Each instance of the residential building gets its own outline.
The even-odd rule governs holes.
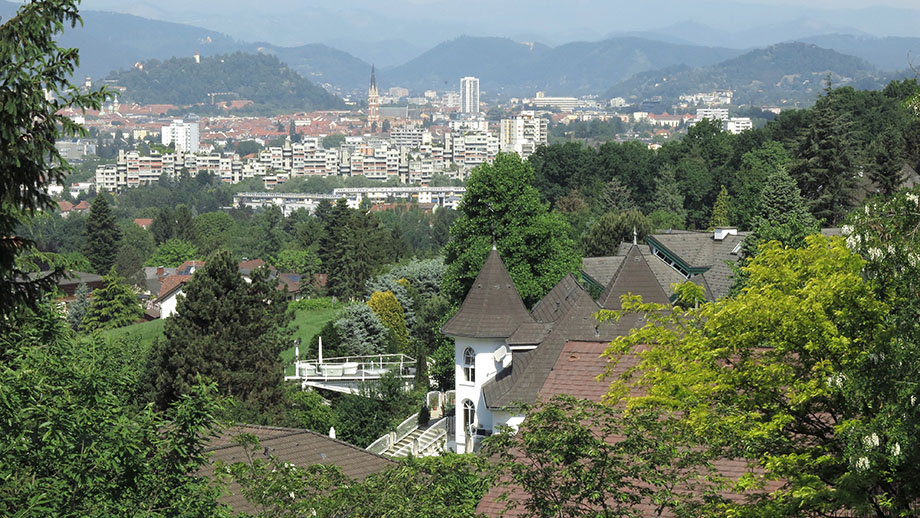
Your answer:
[[[729,112],[727,108],[698,108],[696,111],[696,119],[701,120],[705,118],[712,120],[725,120],[729,118]]]
[[[535,98],[528,102],[536,108],[554,108],[564,112],[570,112],[575,109],[579,102],[578,98],[572,97],[554,97],[546,96],[543,91],[536,92]]]
[[[80,161],[87,155],[96,155],[96,141],[89,139],[72,138],[74,139],[61,140],[55,141],[55,147],[64,159],[71,161]]]
[[[475,77],[463,77],[460,81],[460,112],[470,114],[478,114],[480,111],[480,96],[479,79]]]
[[[501,120],[499,143],[502,152],[516,152],[523,158],[528,158],[540,145],[546,145],[548,122],[545,118],[537,117],[533,111],[523,111],[513,119],[505,119]]]
[[[174,149],[178,152],[197,153],[199,149],[199,126],[197,122],[191,122],[187,123],[180,120],[175,120],[168,126],[161,127],[161,143],[165,146],[174,145]]]
[[[722,130],[734,134],[739,134],[744,131],[749,130],[753,128],[753,124],[751,119],[747,117],[735,117],[722,121]]]

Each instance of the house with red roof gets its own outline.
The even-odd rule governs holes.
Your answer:
[[[153,219],[151,218],[135,218],[134,223],[138,226],[146,230],[152,225]]]

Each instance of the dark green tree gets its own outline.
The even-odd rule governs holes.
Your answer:
[[[82,322],[82,327],[87,331],[92,331],[112,329],[132,324],[143,316],[143,309],[136,293],[113,268],[104,276],[105,286],[93,291],[93,297]]]
[[[673,168],[666,167],[661,170],[658,178],[655,183],[656,186],[654,196],[649,206],[651,216],[658,214],[661,219],[674,223],[673,227],[682,228],[685,223],[687,213],[684,207],[684,196],[676,180]]]
[[[782,144],[771,140],[759,147],[744,154],[741,158],[741,164],[737,174],[730,185],[730,193],[735,201],[732,205],[732,221],[743,230],[752,230],[756,218],[760,195],[764,188],[768,177],[781,169],[788,168],[791,164],[791,159]]]
[[[118,250],[118,243],[121,237],[116,221],[105,195],[100,194],[94,200],[91,206],[89,217],[86,224],[85,234],[84,253],[97,273],[107,272],[116,262]]]
[[[180,299],[175,315],[167,320],[163,338],[155,344],[150,372],[157,405],[163,409],[192,389],[199,375],[216,382],[222,394],[234,397],[248,405],[274,405],[281,399],[282,370],[280,353],[290,345],[287,306],[283,292],[277,289],[277,282],[269,278],[269,270],[262,267],[251,274],[252,283],[247,283],[238,272],[237,264],[228,251],[220,250],[212,255],[184,289],[185,297]]]
[[[62,113],[68,107],[98,109],[105,97],[105,92],[84,92],[69,82],[79,61],[77,49],[60,48],[57,44],[58,35],[68,26],[73,27],[80,21],[75,0],[51,1],[33,1],[21,6],[15,15],[0,25],[0,159],[0,317],[7,315],[20,304],[34,305],[41,298],[40,293],[52,289],[62,269],[51,276],[30,278],[20,259],[32,251],[32,243],[19,234],[20,225],[40,211],[55,211],[57,206],[46,188],[55,183],[63,184],[72,169],[54,146],[56,139],[87,135],[84,128]]]
[[[904,166],[904,152],[905,144],[903,139],[894,128],[888,127],[870,146],[867,168],[869,172],[869,177],[875,184],[879,192],[886,196],[890,196],[901,187],[905,179],[902,170]]]
[[[451,240],[445,248],[447,269],[442,288],[452,302],[458,304],[462,301],[480,270],[494,242],[525,304],[533,305],[567,273],[580,269],[580,258],[568,234],[567,222],[560,214],[551,213],[541,201],[539,193],[532,185],[534,174],[530,162],[523,162],[518,155],[501,153],[497,156],[493,164],[483,164],[475,169],[467,183],[467,190],[460,208],[461,215],[451,227]]]
[[[585,256],[590,257],[599,257],[617,255],[621,243],[633,241],[635,231],[637,240],[641,240],[654,230],[649,219],[637,210],[618,213],[611,212],[604,215],[589,229],[584,238]]]
[[[175,236],[176,232],[173,211],[170,207],[161,207],[158,212],[151,225],[150,230],[154,237],[155,243],[159,246]]]

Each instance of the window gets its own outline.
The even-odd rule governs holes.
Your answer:
[[[464,377],[467,382],[475,382],[475,354],[472,348],[467,347],[464,351],[463,356],[463,361]]]
[[[469,400],[465,400],[463,404],[463,418],[464,430],[466,434],[471,434],[472,427],[475,421],[475,407],[473,403]]]

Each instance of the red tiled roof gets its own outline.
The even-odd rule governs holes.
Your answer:
[[[153,220],[152,218],[137,218],[133,220],[135,224],[145,229],[149,227],[152,224]]]
[[[175,274],[169,276],[164,279],[161,285],[159,294],[157,298],[164,298],[179,288],[183,284],[191,279],[192,275]]]
[[[260,267],[266,264],[265,260],[259,259],[254,259],[252,260],[243,261],[239,263],[239,269],[255,269]]]
[[[180,265],[177,269],[177,271],[181,271],[185,270],[190,267],[205,267],[205,261],[191,260],[190,261],[186,261]]]
[[[73,210],[88,210],[89,208],[89,204],[84,200],[80,201],[77,205],[73,207]]]
[[[68,212],[73,209],[74,205],[70,202],[65,200],[62,200],[57,202],[59,206],[60,212]]]

